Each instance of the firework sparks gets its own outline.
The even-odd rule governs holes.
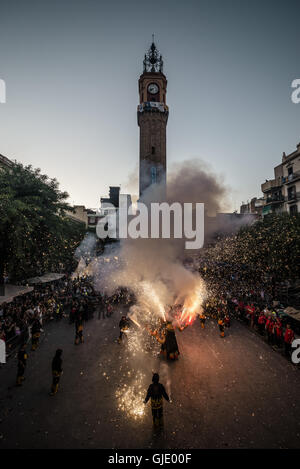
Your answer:
[[[164,320],[166,319],[165,314],[165,309],[161,301],[160,300],[158,295],[153,286],[150,282],[146,281],[142,282],[141,287],[143,291],[145,296],[149,303],[149,306],[153,305],[153,307],[157,310]]]
[[[141,326],[136,319],[135,315],[132,311],[128,316],[132,322],[134,322],[140,329],[141,327]]]
[[[191,325],[200,311],[205,297],[204,285],[202,281],[201,281],[192,294],[187,297],[184,301],[182,310],[179,319],[180,323],[187,325]]]
[[[143,403],[145,391],[144,382],[145,375],[142,372],[138,371],[134,380],[129,384],[123,384],[116,392],[116,396],[119,410],[124,412],[135,420],[140,420],[144,417],[145,413],[145,407]]]

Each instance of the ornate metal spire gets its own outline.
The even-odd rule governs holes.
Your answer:
[[[152,36],[152,43],[148,51],[145,55],[143,63],[144,68],[143,72],[154,72],[158,73],[159,72],[163,73],[163,63],[162,56],[159,52],[154,42],[154,33]]]

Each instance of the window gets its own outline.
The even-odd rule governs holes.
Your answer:
[[[153,145],[151,151],[152,155],[156,154],[155,153],[155,148]]]
[[[293,168],[292,166],[288,168],[288,181],[292,181],[293,179]]]
[[[278,201],[282,200],[282,195],[281,191],[278,191],[274,193],[272,200],[274,201]]]
[[[288,200],[292,200],[294,199],[296,194],[295,190],[295,186],[291,186],[293,187],[288,188]]]
[[[298,213],[298,209],[297,205],[292,205],[290,208],[290,215],[296,215]]]

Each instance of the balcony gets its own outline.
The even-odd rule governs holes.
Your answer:
[[[138,113],[141,113],[145,111],[156,111],[168,114],[169,110],[168,106],[162,102],[145,102],[138,105],[137,108]]]
[[[297,192],[297,194],[294,190],[294,192],[288,194],[287,201],[289,203],[293,203],[299,200],[300,198],[300,192]]]
[[[266,199],[266,205],[273,204],[271,205],[278,204],[282,204],[284,202],[284,198],[283,195],[271,195],[273,196],[268,196]]]
[[[293,183],[300,178],[300,171],[297,171],[289,175],[285,178],[285,183],[288,184]]]
[[[279,188],[281,187],[283,182],[281,177],[267,181],[261,185],[261,189],[263,193],[266,192],[267,192],[273,189]]]

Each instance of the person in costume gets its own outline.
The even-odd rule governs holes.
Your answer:
[[[225,337],[225,323],[222,317],[221,316],[218,320],[218,324],[220,332],[220,337],[223,338]]]
[[[18,353],[18,366],[17,373],[16,386],[22,386],[22,384],[25,378],[24,377],[25,369],[28,356],[26,352],[26,344],[23,344],[20,349]]]
[[[165,340],[161,341],[160,338],[164,338],[165,333],[165,329],[167,322],[162,318],[160,318],[160,323],[158,328],[152,331],[150,327],[148,325],[146,328],[147,330],[150,334],[152,336],[161,344],[160,353],[162,355],[165,357],[166,357],[166,347]]]
[[[151,404],[153,423],[154,427],[163,427],[163,397],[166,401],[170,401],[169,397],[163,385],[159,381],[159,376],[157,373],[153,373],[152,383],[149,387],[147,393],[144,403],[146,404],[151,397]]]
[[[83,335],[83,319],[81,314],[79,314],[75,321],[75,345],[77,345],[84,342]]]
[[[159,336],[158,331],[155,335],[157,340],[161,345],[161,351],[167,359],[172,360],[177,360],[180,354],[176,338],[175,329],[171,321],[167,321],[163,332],[161,336]],[[183,331],[187,326],[182,327],[178,325],[179,331]]]
[[[123,315],[119,323],[120,333],[118,340],[119,345],[122,341],[124,333],[125,333],[126,336],[126,332],[129,328],[129,319],[124,315]]]
[[[199,317],[202,330],[203,328],[204,330],[205,326],[206,317],[203,311],[202,310],[199,314]]]
[[[266,318],[264,311],[261,311],[258,318],[258,328],[260,335],[264,335],[265,328]]]
[[[36,318],[33,323],[31,328],[32,340],[31,338],[32,344],[31,350],[34,351],[37,349],[39,343],[39,339],[41,334],[41,326],[40,321]]]
[[[276,320],[275,327],[275,342],[277,347],[280,348],[282,345],[283,333],[283,329],[281,320],[279,318]]]
[[[52,361],[52,377],[53,377],[50,395],[54,395],[57,393],[59,384],[60,377],[62,374],[62,360],[61,356],[63,351],[61,349],[57,349],[54,357]]]
[[[295,337],[294,334],[293,330],[291,328],[290,324],[287,324],[286,329],[284,336],[285,353],[288,357],[290,355],[292,346],[292,343]]]
[[[230,317],[228,312],[227,314],[226,312],[224,320],[225,327],[230,327],[231,323]]]

